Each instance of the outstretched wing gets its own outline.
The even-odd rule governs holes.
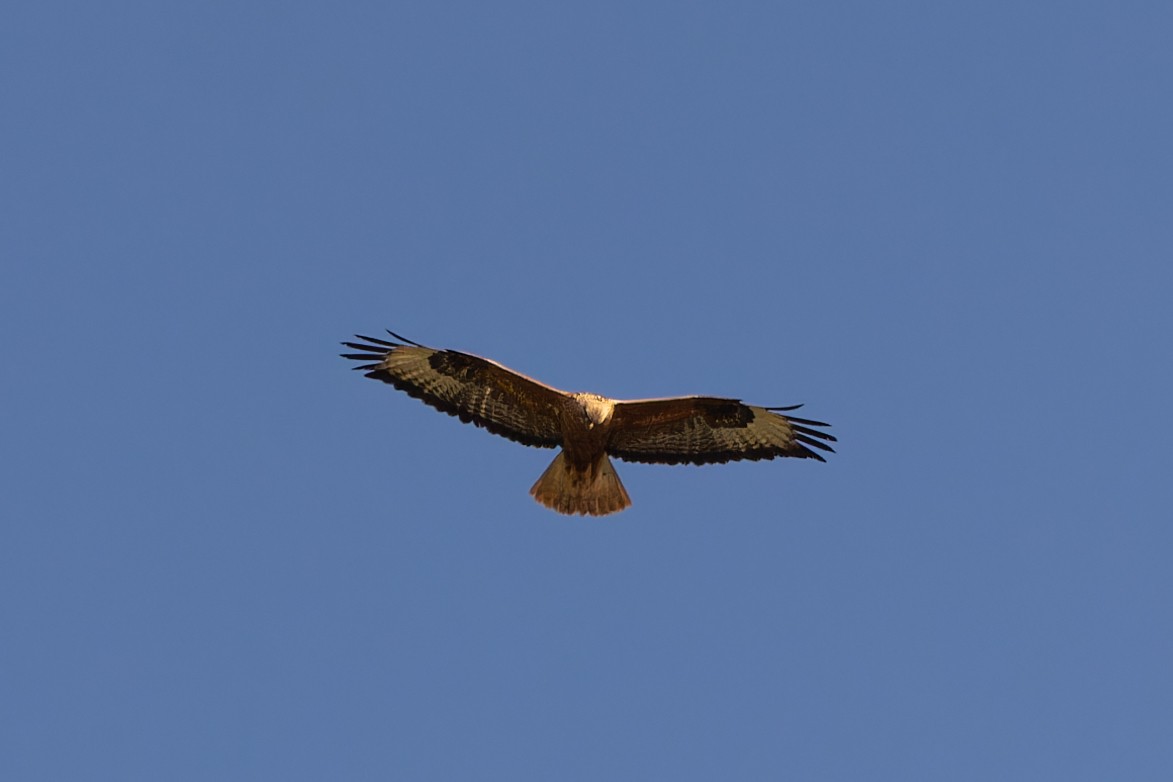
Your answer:
[[[789,411],[801,406],[767,408],[747,405],[738,400],[710,397],[693,396],[616,402],[607,452],[625,461],[674,464],[688,463],[695,464],[720,463],[736,460],[757,460],[784,457],[810,458],[826,461],[817,451],[834,452],[828,442],[835,442],[835,437],[817,428],[829,426],[821,422],[783,415],[781,411]]]
[[[561,404],[567,395],[561,391],[524,376],[488,359],[461,352],[428,348],[388,331],[399,343],[356,334],[362,342],[343,342],[344,346],[364,352],[341,354],[344,358],[366,362],[354,369],[366,370],[366,377],[383,381],[441,411],[523,444],[540,447],[556,447],[562,444],[560,417]]]

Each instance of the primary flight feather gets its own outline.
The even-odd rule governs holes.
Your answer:
[[[539,503],[563,514],[607,515],[624,509],[632,503],[611,463],[610,455],[626,461],[671,464],[700,464],[793,457],[825,461],[819,451],[832,452],[836,438],[821,429],[825,423],[782,414],[801,407],[764,407],[747,405],[736,399],[696,396],[635,400],[616,400],[589,393],[572,393],[553,388],[483,357],[457,351],[429,348],[387,331],[398,342],[360,335],[342,345],[361,352],[341,354],[345,358],[361,361],[367,377],[383,381],[441,411],[525,445],[563,449],[529,491]]]

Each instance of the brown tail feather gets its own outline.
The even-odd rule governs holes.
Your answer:
[[[607,455],[603,454],[587,470],[579,470],[572,466],[562,451],[557,456],[530,490],[531,495],[541,504],[563,514],[578,514],[600,516],[620,511],[628,507],[631,501]]]

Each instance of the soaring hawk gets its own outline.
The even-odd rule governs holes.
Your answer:
[[[619,401],[594,394],[565,392],[520,374],[486,358],[461,352],[426,347],[388,331],[396,342],[355,334],[360,341],[341,344],[362,352],[341,354],[345,358],[361,361],[367,377],[383,381],[441,411],[525,445],[562,449],[529,492],[540,503],[562,514],[604,515],[623,510],[632,503],[609,458],[645,463],[700,464],[793,457],[825,460],[818,451],[832,452],[836,438],[819,428],[829,424],[781,414],[801,407],[753,407],[735,399],[695,396]]]

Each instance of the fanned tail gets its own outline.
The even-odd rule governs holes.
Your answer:
[[[567,460],[564,452],[560,452],[530,490],[531,495],[541,504],[560,513],[600,516],[620,511],[630,506],[631,501],[626,491],[606,454],[602,454],[591,466],[584,470],[577,469]]]

